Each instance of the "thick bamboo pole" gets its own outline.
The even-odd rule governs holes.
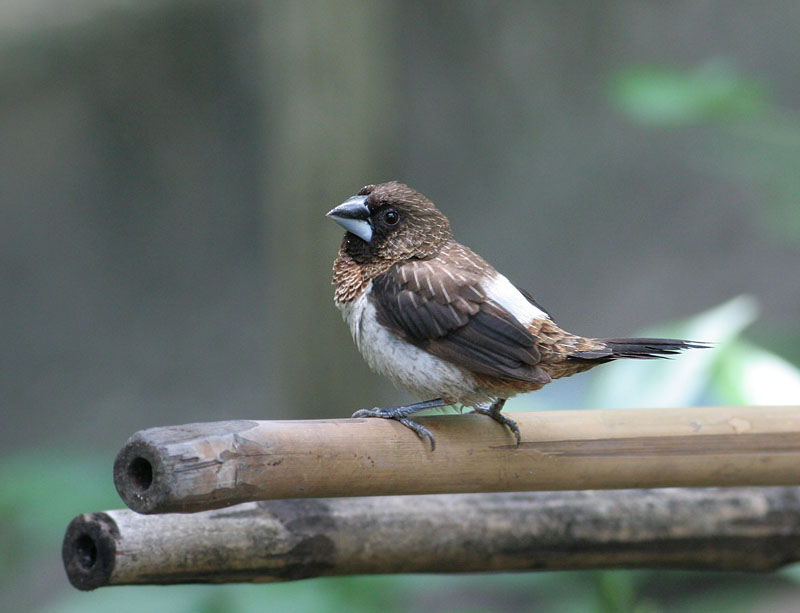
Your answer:
[[[327,575],[423,572],[449,572],[646,567],[709,569],[772,570],[800,558],[800,488],[717,488],[379,497],[342,499],[303,499],[246,503],[235,508],[198,513],[145,516],[124,509],[77,516],[69,525],[63,544],[63,559],[71,584],[80,589],[93,589],[104,585],[247,582],[272,582]]]
[[[419,418],[438,438],[435,453],[412,432],[396,422],[378,419],[285,421],[229,421],[150,429],[135,433],[120,452],[114,466],[115,485],[127,506],[143,513],[200,511],[255,500],[282,498],[511,491],[800,484],[800,407],[712,407],[654,410],[604,410],[513,413],[523,435],[519,448],[508,430],[484,416],[474,414]]]

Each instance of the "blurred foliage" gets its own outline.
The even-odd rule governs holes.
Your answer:
[[[53,544],[62,539],[67,523],[76,515],[85,511],[119,506],[121,501],[115,490],[108,465],[108,458],[74,451],[52,450],[30,450],[3,459],[0,469],[0,522],[10,528],[0,533],[0,585],[27,554],[46,552],[52,554]]]
[[[602,371],[593,379],[583,404],[587,408],[638,408],[684,406],[714,403],[724,396],[731,396],[722,389],[722,373],[732,366],[729,360],[721,359],[739,340],[742,331],[755,320],[757,309],[755,300],[747,296],[741,296],[684,322],[645,329],[636,335],[650,337],[682,338],[713,343],[717,351],[701,350],[687,351],[666,367],[661,360],[641,361],[624,361]],[[750,404],[742,394],[737,403]]]
[[[800,153],[800,113],[778,107],[766,84],[740,74],[731,62],[717,57],[694,69],[682,70],[670,67],[639,67],[622,70],[610,79],[609,99],[613,107],[631,120],[652,128],[676,128],[692,126],[709,126],[718,131],[691,157],[697,170],[712,172],[744,185],[756,187],[762,207],[753,207],[758,213],[755,220],[778,239],[800,244],[800,174],[797,170]]]
[[[675,126],[747,116],[765,110],[769,103],[766,88],[758,82],[744,78],[737,73],[731,64],[722,59],[714,59],[692,70],[681,70],[663,67],[639,67],[626,69],[618,73],[611,81],[610,96],[613,103],[621,112],[642,123],[654,126]]]
[[[386,576],[313,579],[294,583],[263,585],[144,587],[116,587],[83,594],[68,587],[65,581],[44,610],[62,613],[67,611],[133,613],[143,610],[181,612],[248,612],[269,609],[291,612],[347,610],[351,612],[424,610],[429,611],[527,611],[535,609],[567,613],[588,611],[615,612],[702,611],[706,610],[749,611],[754,604],[800,582],[800,569],[795,565],[775,575],[641,571],[518,573],[465,576]],[[645,335],[657,334],[715,342],[714,349],[692,351],[669,363],[630,361],[595,371],[593,382],[583,393],[582,404],[585,408],[652,405],[648,398],[658,398],[657,404],[674,406],[715,402],[747,403],[795,403],[800,393],[800,370],[771,353],[741,339],[742,330],[756,317],[757,306],[752,298],[742,296],[685,321],[641,332]],[[0,514],[6,527],[0,540],[0,596],[5,601],[19,587],[20,574],[38,567],[42,559],[56,557],[67,522],[77,513],[121,506],[110,477],[110,458],[72,452],[41,450],[5,458],[0,471]],[[512,401],[519,409],[531,395]]]

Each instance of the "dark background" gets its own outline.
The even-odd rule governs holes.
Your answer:
[[[137,428],[221,419],[345,417],[355,410],[409,399],[364,366],[333,303],[329,272],[342,232],[323,215],[367,183],[398,179],[427,194],[450,218],[456,236],[529,291],[570,331],[595,336],[629,336],[645,325],[689,316],[744,293],[756,296],[762,311],[747,337],[796,363],[800,361],[797,319],[800,294],[800,5],[790,1],[730,5],[724,2],[341,2],[171,1],[153,2],[38,0],[0,6],[0,448],[12,466],[16,458],[52,458],[53,450],[96,455],[105,479],[115,452]],[[22,582],[38,607],[66,588],[55,557]],[[557,383],[565,398],[578,379]]]

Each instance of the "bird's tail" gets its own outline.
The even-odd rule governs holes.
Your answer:
[[[610,339],[592,339],[597,343],[596,347],[589,350],[576,352],[568,355],[568,359],[572,360],[597,363],[602,363],[618,359],[630,358],[637,359],[648,359],[665,358],[688,349],[711,347],[707,343],[675,339],[651,338],[612,338]]]

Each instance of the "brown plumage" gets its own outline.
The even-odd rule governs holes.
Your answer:
[[[568,376],[614,359],[661,357],[704,344],[672,339],[598,339],[581,337],[562,330],[528,293],[517,288],[478,255],[454,240],[447,218],[424,196],[401,183],[393,182],[367,186],[327,214],[347,229],[334,266],[335,304],[340,308],[357,345],[371,367],[418,396],[434,400],[392,409],[371,409],[356,412],[353,416],[395,418],[435,444],[431,432],[407,416],[425,408],[461,403],[509,427],[520,443],[520,434],[515,422],[500,413],[506,398],[540,388],[553,379]]]

